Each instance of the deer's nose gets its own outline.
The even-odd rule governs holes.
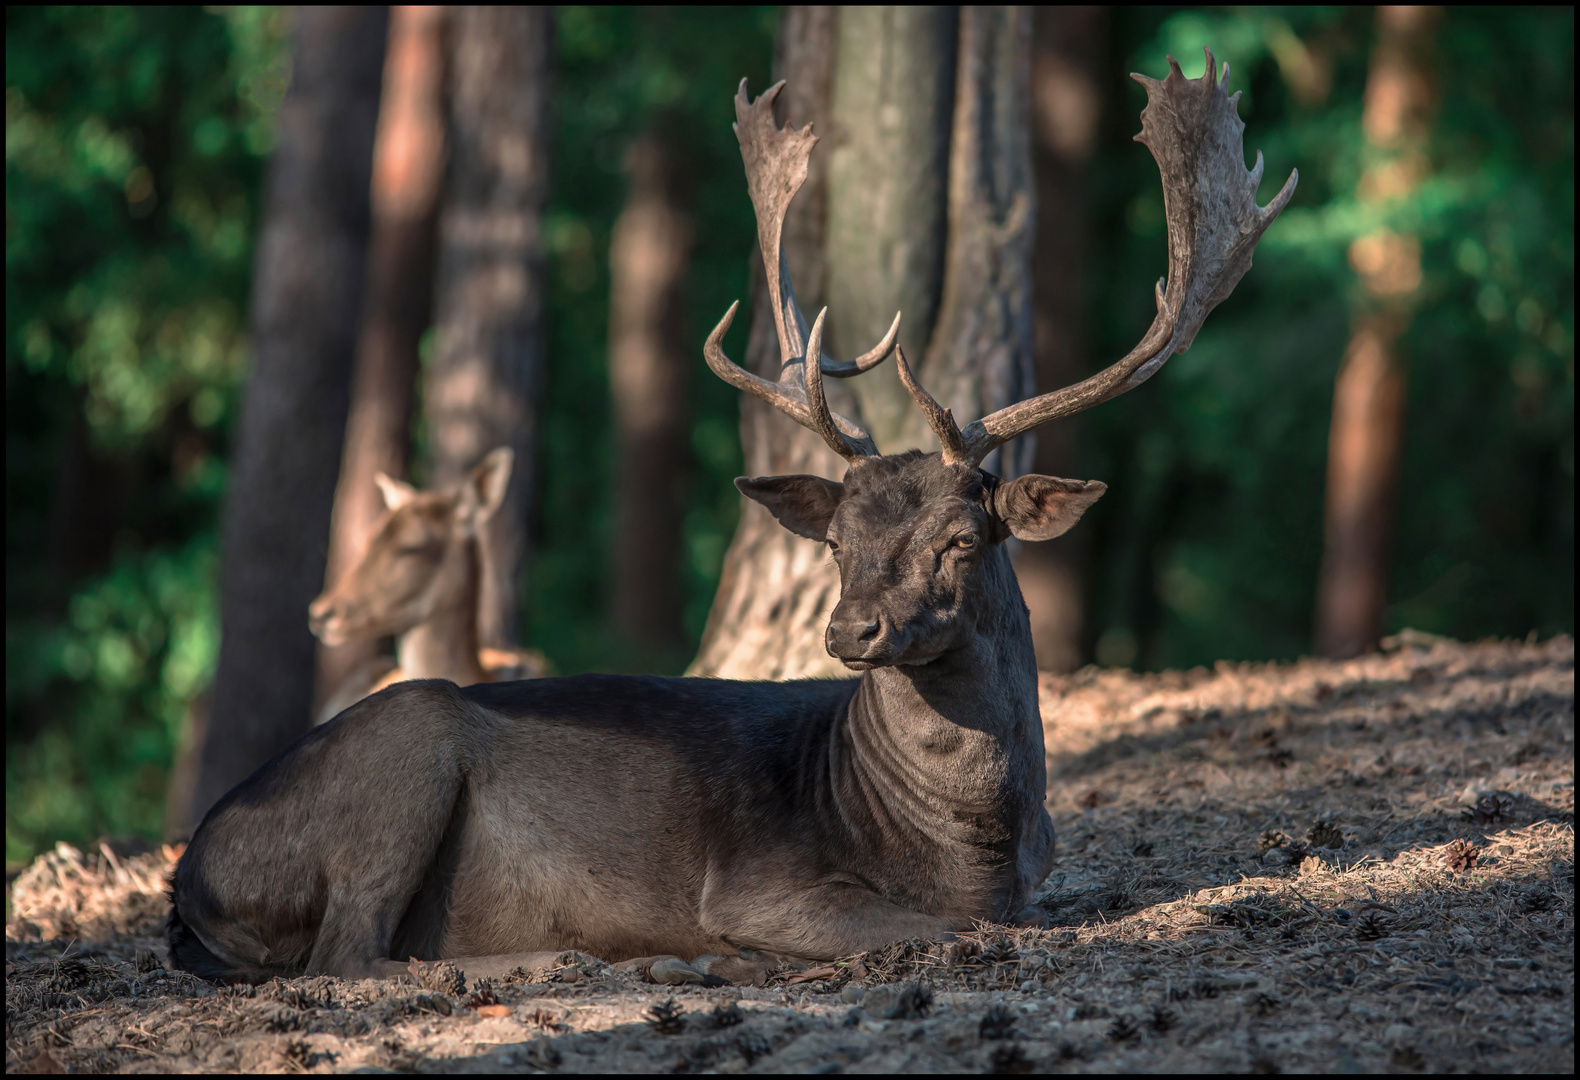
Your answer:
[[[332,597],[320,596],[309,605],[309,620],[310,628],[315,634],[321,633],[329,621],[340,614],[337,603]]]
[[[879,637],[882,627],[880,617],[873,613],[861,613],[847,614],[836,611],[829,624],[825,636],[825,644],[829,654],[844,661],[873,659],[870,655]]]

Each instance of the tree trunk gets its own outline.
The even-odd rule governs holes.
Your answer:
[[[965,422],[1034,395],[1035,377],[1032,343],[1030,254],[1036,218],[1029,139],[1030,8],[985,6],[961,8],[954,116],[949,164],[949,235],[941,310],[918,375],[937,400]],[[1035,437],[1029,436],[1012,441],[987,456],[981,467],[1007,480],[1029,470]],[[939,445],[914,404],[907,414],[910,436],[904,442],[931,450]]]
[[[243,406],[223,526],[222,635],[211,708],[188,825],[193,825],[228,789],[310,727],[314,684],[314,642],[307,629],[306,606],[321,587],[336,474],[344,434],[370,231],[369,188],[387,23],[387,8],[301,7],[294,12],[292,85],[281,107],[254,270],[252,309],[253,368]]]
[[[1083,277],[1086,236],[1084,185],[1086,164],[1094,148],[1102,109],[1100,64],[1106,53],[1107,13],[1099,7],[1038,7],[1033,16],[1032,123],[1037,199],[1036,245],[1033,257],[1034,333],[1037,393],[1045,393],[1075,383],[1090,373],[1084,329]],[[1038,667],[1065,673],[1081,666],[1084,610],[1082,581],[1090,530],[1076,529],[1055,540],[1023,543],[1015,568],[1029,610]],[[1040,474],[1079,478],[1078,415],[1038,430],[1032,469]]]
[[[689,433],[687,395],[690,368],[684,322],[684,292],[691,242],[691,223],[681,188],[685,169],[674,146],[651,131],[634,142],[627,154],[629,187],[626,205],[614,227],[610,253],[610,376],[618,439],[617,521],[613,575],[613,614],[616,628],[631,642],[650,651],[676,650],[683,646],[681,579],[682,522]]]
[[[881,336],[896,309],[904,310],[901,340],[934,395],[966,420],[1031,393],[1029,240],[1033,214],[1025,115],[1029,12],[1013,8],[931,9],[790,7],[783,18],[776,67],[789,84],[780,101],[780,121],[801,126],[816,119],[825,137],[786,224],[785,249],[798,295],[809,315],[830,297],[830,349],[851,356]],[[822,548],[790,535],[757,504],[747,501],[692,672],[732,678],[785,678],[847,674],[823,648],[823,630],[839,592],[838,574]],[[817,436],[754,399],[742,401],[742,436],[748,471],[755,474],[807,472],[838,479],[846,466]],[[864,423],[885,452],[938,445],[891,371],[826,385],[832,407]],[[780,366],[771,312],[759,287],[747,351],[748,367],[776,379]],[[1009,476],[1023,471],[1024,447],[1011,450]]]
[[[398,478],[406,478],[412,405],[419,366],[419,341],[429,322],[433,284],[434,235],[443,163],[443,8],[435,6],[392,6],[371,184],[373,225],[367,287],[331,529],[325,585],[330,587],[361,558],[371,531],[385,509],[374,478],[379,471]],[[319,644],[316,710],[354,667],[374,656],[381,644],[370,638],[333,648]]]
[[[1342,659],[1374,648],[1382,629],[1404,414],[1406,371],[1397,340],[1410,323],[1422,277],[1419,239],[1383,229],[1354,241],[1348,256],[1360,278],[1364,299],[1356,306],[1352,336],[1336,380],[1330,435],[1325,516],[1325,548],[1318,587],[1315,649],[1320,655]],[[1372,161],[1357,184],[1360,201],[1383,203],[1408,196],[1429,169],[1424,151],[1437,94],[1430,57],[1434,31],[1442,10],[1432,7],[1378,7],[1378,35],[1367,83],[1363,122]]]
[[[536,399],[543,368],[544,249],[542,219],[548,191],[551,138],[552,13],[548,8],[459,7],[451,9],[447,135],[451,151],[440,213],[436,308],[437,350],[425,374],[424,403],[429,435],[430,485],[454,485],[494,447],[512,446],[516,462],[504,504],[483,529],[483,588],[480,595],[479,632],[483,645],[505,645],[516,641],[534,494]]]
[[[829,310],[827,340],[834,356],[854,356],[866,350],[887,331],[896,311],[904,312],[899,342],[913,362],[924,357],[937,319],[944,281],[949,222],[949,155],[954,106],[959,17],[954,7],[848,7],[841,12],[828,135],[815,152],[829,156],[826,250]],[[904,451],[928,428],[912,421],[917,409],[892,371],[845,383],[855,397],[857,413],[883,452]]]

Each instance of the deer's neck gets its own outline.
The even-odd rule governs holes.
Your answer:
[[[835,796],[861,847],[896,852],[918,847],[951,849],[953,856],[985,866],[1016,853],[1028,828],[1037,828],[1045,795],[1046,769],[1038,704],[1035,660],[1027,613],[1006,554],[998,548],[974,626],[966,644],[927,665],[875,669],[864,674],[835,748]]]
[[[481,576],[478,543],[474,538],[453,545],[447,553],[431,592],[434,598],[427,618],[399,637],[396,648],[399,666],[405,678],[445,678],[463,686],[485,681],[487,677],[480,665],[478,651],[477,607]]]

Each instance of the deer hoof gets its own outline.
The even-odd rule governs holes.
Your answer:
[[[676,956],[658,958],[649,969],[649,977],[655,983],[674,986],[704,982],[704,975]]]
[[[1011,924],[1018,927],[1041,929],[1048,929],[1051,924],[1051,919],[1047,912],[1038,905],[1032,904],[1022,909],[1011,919]]]

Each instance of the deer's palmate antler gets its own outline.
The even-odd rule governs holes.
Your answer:
[[[729,362],[720,345],[739,305],[733,305],[706,341],[709,367],[731,384],[755,394],[819,434],[853,465],[878,452],[869,435],[857,425],[827,409],[819,375],[846,377],[870,369],[895,350],[901,380],[939,437],[945,462],[975,466],[1000,445],[1047,422],[1088,409],[1145,382],[1173,353],[1187,350],[1209,312],[1229,295],[1250,266],[1256,242],[1291,199],[1299,177],[1295,170],[1267,207],[1258,207],[1254,198],[1264,170],[1261,152],[1249,172],[1244,166],[1243,123],[1236,112],[1240,94],[1225,95],[1229,64],[1218,68],[1209,48],[1202,79],[1186,80],[1172,55],[1164,81],[1133,73],[1149,95],[1137,140],[1147,146],[1157,162],[1163,186],[1169,250],[1168,274],[1156,286],[1157,315],[1138,345],[1122,359],[1081,383],[1010,405],[960,429],[951,415],[917,382],[901,350],[894,349],[900,316],[880,343],[853,363],[839,364],[820,355],[824,311],[809,332],[796,305],[779,243],[787,205],[804,181],[815,135],[774,125],[771,109],[782,82],[748,105],[744,79],[736,100],[738,134],[756,215],[785,371],[778,383],[769,383]]]
[[[796,300],[781,243],[783,223],[790,203],[806,179],[811,151],[817,142],[810,123],[802,131],[775,125],[772,108],[785,83],[777,83],[750,103],[743,78],[735,100],[737,120],[734,129],[739,140],[755,214],[781,356],[782,372],[779,382],[770,382],[734,364],[723,352],[722,341],[740,305],[733,304],[706,340],[705,355],[711,369],[728,383],[757,396],[823,437],[831,448],[852,463],[879,452],[867,432],[849,419],[829,411],[820,376],[850,377],[875,367],[893,350],[900,323],[899,313],[880,343],[851,363],[841,363],[823,354],[821,342],[827,308],[822,309],[809,331]]]

